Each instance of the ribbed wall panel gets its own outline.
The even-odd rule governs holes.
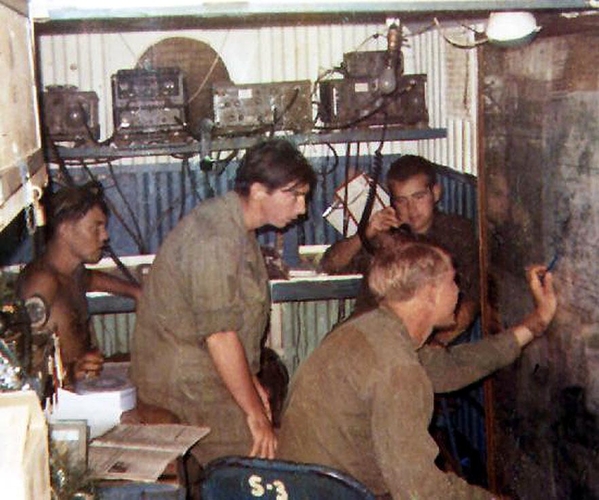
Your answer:
[[[274,337],[279,343],[273,341],[272,336],[270,346],[280,354],[291,375],[295,372],[299,365],[319,344],[327,333],[340,321],[348,316],[352,310],[354,302],[353,298],[346,300],[332,300],[293,302],[276,304],[272,307],[277,310],[280,323],[280,333]]]

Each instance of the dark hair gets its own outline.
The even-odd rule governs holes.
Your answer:
[[[368,285],[372,292],[379,301],[386,298],[393,300],[403,301],[411,299],[419,288],[428,281],[436,278],[453,267],[450,255],[440,247],[422,242],[407,241],[395,246],[388,246],[377,251],[372,261],[368,275]]]
[[[403,155],[391,164],[387,176],[387,185],[389,186],[391,182],[403,182],[417,175],[425,175],[427,179],[427,185],[431,187],[436,184],[436,165],[423,157],[415,155]]]
[[[59,225],[66,221],[76,221],[82,218],[94,207],[99,207],[107,217],[110,213],[104,197],[102,185],[96,181],[92,181],[82,185],[64,187],[52,194],[48,202],[48,226],[47,224],[48,237],[52,237]]]
[[[311,190],[316,183],[316,176],[309,162],[290,140],[275,138],[260,142],[248,149],[237,170],[234,189],[239,195],[248,196],[252,184],[257,182],[263,184],[270,191],[277,189],[292,183],[296,185],[309,185]]]

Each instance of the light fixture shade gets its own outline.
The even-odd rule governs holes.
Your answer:
[[[486,30],[486,35],[490,43],[497,45],[508,47],[523,45],[531,41],[540,29],[533,14],[529,12],[519,11],[510,11],[506,12],[495,12],[490,14]]]

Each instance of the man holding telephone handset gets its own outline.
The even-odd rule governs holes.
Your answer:
[[[436,178],[436,165],[421,156],[403,155],[390,166],[387,176],[387,186],[391,199],[391,205],[373,214],[362,237],[357,234],[336,243],[327,250],[321,262],[321,269],[329,274],[352,273],[365,273],[371,260],[370,250],[382,245],[400,244],[405,234],[393,230],[401,227],[409,230],[415,239],[432,243],[447,250],[454,260],[460,292],[455,325],[444,330],[437,331],[433,340],[443,344],[449,344],[468,328],[478,314],[480,305],[478,241],[471,221],[464,217],[440,212],[436,206],[441,197],[442,189]],[[363,292],[356,302],[356,313],[372,309],[376,303],[365,286]],[[363,238],[368,240],[365,246]]]

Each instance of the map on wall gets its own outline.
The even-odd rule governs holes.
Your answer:
[[[599,320],[597,305],[599,301],[599,221],[599,139],[599,95],[594,92],[575,92],[552,100],[548,114],[559,118],[547,131],[546,143],[549,151],[548,177],[550,181],[546,187],[547,205],[554,208],[546,215],[548,227],[552,228],[554,244],[562,256],[560,264],[560,295],[565,302],[584,313],[588,320]]]

